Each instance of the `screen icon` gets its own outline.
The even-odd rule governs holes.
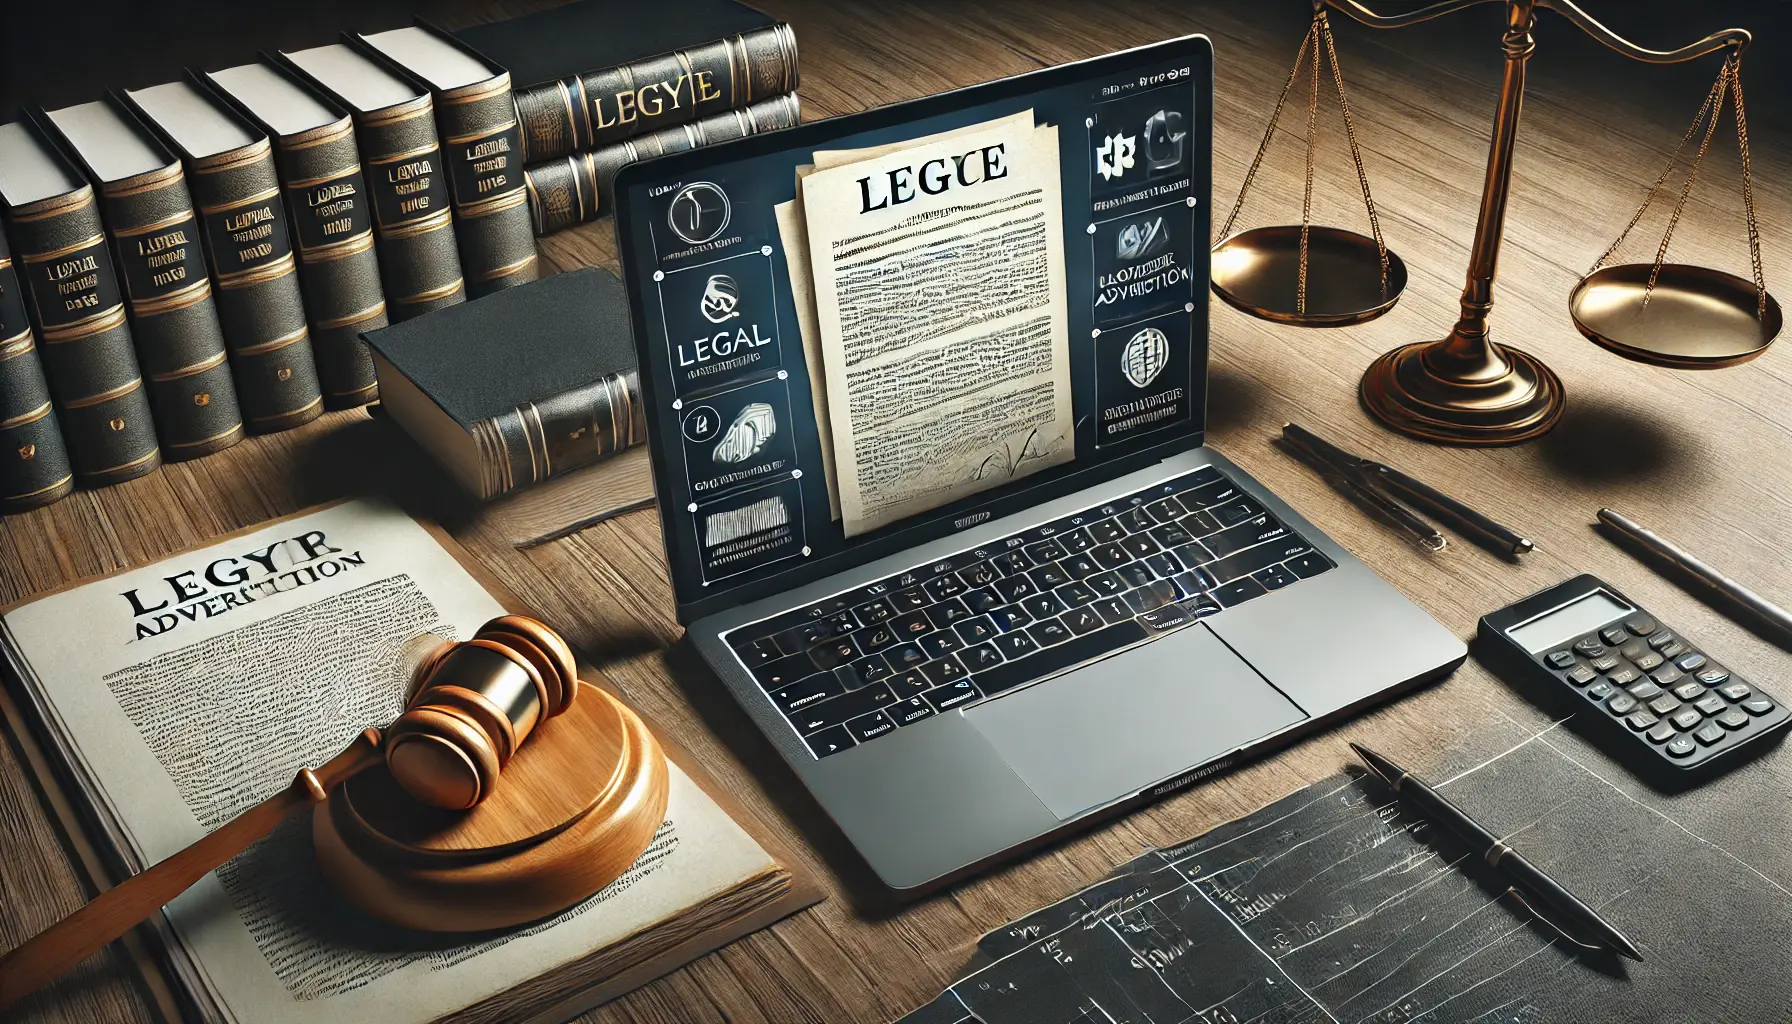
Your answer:
[[[1096,152],[1096,168],[1104,180],[1110,180],[1123,176],[1129,168],[1135,167],[1137,142],[1136,136],[1121,133],[1107,136]]]
[[[1131,337],[1122,351],[1121,358],[1122,371],[1128,382],[1137,388],[1144,389],[1161,373],[1168,361],[1169,353],[1169,341],[1164,332],[1154,327],[1148,327],[1140,330]]]
[[[1145,156],[1148,173],[1154,175],[1179,170],[1183,159],[1184,145],[1188,132],[1183,126],[1183,116],[1180,112],[1160,109],[1148,118],[1144,126]]]
[[[711,182],[700,181],[687,184],[675,194],[669,205],[667,218],[669,227],[677,237],[689,244],[702,244],[715,239],[726,229],[731,217],[731,202],[721,187]]]
[[[714,274],[709,277],[699,303],[700,312],[709,322],[720,324],[739,315],[740,290],[737,282],[727,274]]]

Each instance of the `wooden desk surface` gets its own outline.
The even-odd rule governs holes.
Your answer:
[[[1784,554],[1792,545],[1792,381],[1784,346],[1741,368],[1709,373],[1672,372],[1626,363],[1580,339],[1565,311],[1568,290],[1627,219],[1702,95],[1703,82],[1654,106],[1629,95],[1664,72],[1570,44],[1571,27],[1542,13],[1493,318],[1497,337],[1542,355],[1569,387],[1569,414],[1553,436],[1512,450],[1466,451],[1423,446],[1380,430],[1356,406],[1355,382],[1376,353],[1410,340],[1441,336],[1455,316],[1481,184],[1498,71],[1497,19],[1481,11],[1478,42],[1459,63],[1435,36],[1378,33],[1337,18],[1339,47],[1385,232],[1411,268],[1411,285],[1395,310],[1365,327],[1320,332],[1270,326],[1214,302],[1209,439],[1463,638],[1479,615],[1578,571],[1595,571],[1725,654],[1743,673],[1777,680],[1784,655],[1620,553],[1588,529],[1593,510],[1607,503],[1681,541],[1771,596],[1792,602]],[[342,495],[383,491],[442,514],[458,537],[502,580],[572,638],[644,709],[812,860],[834,898],[588,1015],[600,1022],[884,1022],[936,996],[984,931],[1085,885],[1142,848],[1188,837],[1338,768],[1346,734],[1422,767],[1433,749],[1500,716],[1541,722],[1539,713],[1472,661],[1447,681],[1288,750],[895,913],[860,913],[847,893],[840,843],[774,773],[767,787],[743,764],[764,759],[712,683],[682,668],[674,679],[663,652],[678,637],[653,514],[639,512],[530,551],[515,551],[457,511],[450,486],[388,423],[350,412],[0,522],[0,603],[166,555],[222,533]],[[802,100],[811,120],[1199,30],[1218,48],[1215,223],[1229,207],[1304,26],[1300,3],[1270,14],[1233,4],[1013,2],[969,8],[895,0],[764,0],[762,7],[794,23],[802,48]],[[1515,568],[1465,543],[1427,556],[1363,515],[1267,442],[1288,419],[1403,468],[1528,533],[1539,549]],[[79,905],[84,894],[11,748],[0,744],[0,944],[13,945]],[[1715,143],[1674,254],[1747,274],[1732,137]],[[144,1010],[118,959],[108,953],[64,980],[23,1015],[29,1021],[103,1022],[139,1019]],[[1769,282],[1792,294],[1792,180],[1785,145],[1759,130],[1754,157]],[[1298,214],[1301,114],[1293,100],[1287,126],[1242,223],[1285,222]],[[1348,155],[1335,131],[1322,146],[1316,220],[1362,227]],[[546,239],[541,251],[554,268],[617,263],[608,221]],[[451,24],[530,5],[472,0],[440,15]],[[1605,81],[1587,90],[1574,80],[1584,59]],[[1648,259],[1658,236],[1644,233],[1636,258]]]

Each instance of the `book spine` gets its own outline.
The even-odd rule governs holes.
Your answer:
[[[756,31],[606,69],[587,72],[516,91],[515,106],[523,125],[524,163],[532,164],[593,150],[673,125],[689,123],[721,111],[741,108],[773,96],[793,92],[798,87],[797,52],[794,31],[782,22]]]
[[[27,315],[21,287],[4,234],[0,232],[0,512],[11,513],[47,505],[67,495],[73,489],[73,474]]]
[[[453,199],[460,257],[468,298],[473,299],[538,278],[537,257],[523,174],[521,134],[515,111],[507,72],[491,80],[435,96],[436,122],[445,150],[447,173]]]
[[[334,409],[364,405],[378,398],[373,362],[359,334],[386,326],[388,317],[375,248],[371,199],[350,120],[345,116],[340,122],[281,140],[277,158],[291,220],[304,300],[325,403]]]
[[[190,163],[191,187],[197,200],[216,293],[218,312],[247,425],[257,433],[284,430],[315,419],[322,411],[321,391],[313,357],[288,226],[269,145],[265,137],[250,146]]]
[[[100,215],[90,187],[13,210],[8,224],[41,348],[44,371],[79,484],[101,486],[142,476],[160,466],[161,457],[148,401],[133,348],[122,293],[107,246]]]
[[[605,375],[599,380],[540,402],[527,403],[498,416],[474,422],[469,428],[480,457],[480,497],[487,500],[603,459],[625,449],[643,443],[646,436],[645,409],[640,397],[638,372]]]
[[[132,331],[165,459],[173,461],[210,454],[239,442],[243,435],[243,422],[213,298],[195,214],[179,163],[162,170],[102,187],[101,201],[119,273],[129,306]]]
[[[372,209],[390,321],[397,322],[465,301],[465,287],[457,249],[450,194],[433,117],[433,104],[427,94],[416,101],[367,114],[356,114],[357,137],[372,198]]]
[[[536,234],[541,237],[588,221],[608,211],[612,201],[611,186],[618,170],[629,163],[796,125],[800,117],[800,104],[795,94],[785,94],[739,110],[730,110],[691,124],[679,125],[599,150],[524,168]]]

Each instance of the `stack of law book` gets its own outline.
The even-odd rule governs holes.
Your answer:
[[[465,639],[491,617],[521,608],[443,533],[382,502],[348,501],[254,527],[176,556],[37,598],[0,613],[0,649],[7,672],[0,707],[79,868],[100,889],[167,857],[289,784],[297,770],[322,763],[366,727],[389,724],[403,707],[411,652],[426,638]],[[662,732],[671,771],[670,802],[650,847],[620,879],[578,905],[532,925],[474,935],[412,933],[355,910],[320,873],[312,853],[311,814],[297,815],[187,891],[125,941],[165,1019],[270,1024],[477,1022],[567,1019],[816,901],[817,891],[786,849]]]
[[[470,26],[453,34],[457,40],[510,72],[520,129],[519,140],[535,233],[542,236],[595,218],[609,211],[611,180],[624,163],[794,125],[800,119],[796,39],[791,27],[732,0],[691,0],[672,12],[622,0],[583,0],[507,21]]]

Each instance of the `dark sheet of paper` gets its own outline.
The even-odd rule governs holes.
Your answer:
[[[1581,952],[1504,896],[1507,883],[1459,844],[1399,804],[1383,786],[1353,773],[1330,777],[1176,848],[1145,852],[1097,885],[983,937],[972,973],[899,1024],[1518,1024],[1663,1021],[1760,1022],[1792,1020],[1786,970],[1792,967],[1792,803],[1786,761],[1779,752],[1705,787],[1671,797],[1647,790],[1565,728],[1506,721],[1419,770],[1459,803],[1639,942],[1647,960],[1639,964]]]

